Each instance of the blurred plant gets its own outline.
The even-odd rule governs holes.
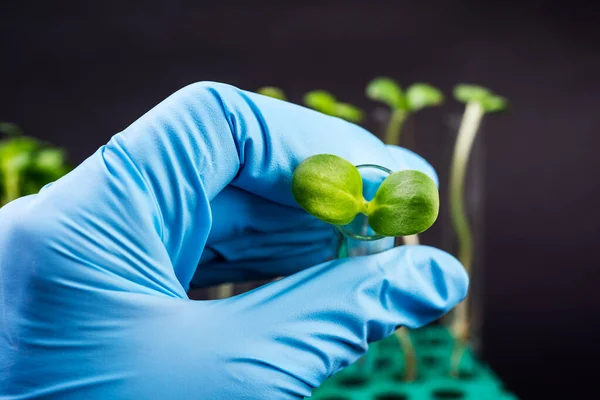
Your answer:
[[[306,106],[323,113],[327,115],[338,117],[354,123],[360,123],[364,118],[364,112],[356,106],[346,103],[340,102],[329,92],[322,90],[316,90],[308,92],[304,96],[304,103]]]
[[[439,105],[444,101],[444,97],[441,91],[431,85],[424,83],[415,83],[409,86],[404,94],[398,82],[386,77],[378,77],[370,82],[366,88],[366,95],[371,99],[382,103],[386,105],[390,108],[391,112],[384,141],[389,144],[395,145],[399,145],[403,125],[410,114],[425,108]]]
[[[449,196],[449,204],[452,223],[458,239],[458,252],[457,256],[465,268],[469,276],[472,276],[472,268],[474,251],[473,244],[473,235],[465,209],[464,190],[467,166],[473,144],[483,118],[486,113],[500,112],[506,109],[508,105],[507,100],[480,86],[460,84],[454,88],[454,97],[460,102],[466,105],[456,140],[450,168]],[[469,335],[468,297],[456,307],[454,319],[452,325],[452,332],[456,342],[451,362],[451,373],[457,376],[460,362],[466,348]]]
[[[0,132],[6,137],[0,140],[0,207],[22,196],[36,193],[45,185],[58,179],[71,169],[66,163],[64,150],[47,144],[32,137],[25,136],[22,131],[17,125],[9,123],[0,123]]]
[[[364,118],[364,111],[354,105],[338,101],[334,95],[324,90],[315,90],[306,93],[303,97],[303,102],[305,106],[325,114],[341,118],[353,123],[360,123]],[[287,99],[282,89],[272,86],[265,86],[258,89],[256,92],[263,95],[281,100]]]
[[[286,100],[286,98],[285,94],[282,89],[279,88],[274,86],[265,86],[258,89],[257,92],[258,93],[263,95],[281,100]]]
[[[431,85],[424,83],[412,83],[404,93],[399,83],[388,77],[377,77],[366,86],[366,96],[375,101],[381,102],[390,108],[390,114],[384,139],[387,144],[400,145],[400,141],[402,129],[409,115],[425,108],[440,105],[444,100],[444,96],[441,91]],[[405,365],[404,380],[411,381],[415,379],[417,375],[416,354],[408,328],[399,328],[395,333],[405,356]],[[416,245],[420,243],[418,235],[412,235],[401,238],[405,245]]]

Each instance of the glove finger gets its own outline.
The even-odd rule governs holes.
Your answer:
[[[254,260],[267,260],[272,258],[291,257],[307,252],[309,247],[315,250],[313,246],[322,247],[331,247],[335,234],[332,228],[324,230],[306,231],[299,232],[293,231],[289,231],[272,234],[262,234],[260,233],[247,235],[243,237],[228,241],[213,244],[209,247],[219,253],[224,260],[232,262]]]
[[[439,250],[424,246],[403,246],[376,255],[338,260],[319,265],[236,297],[212,303],[218,314],[226,315],[227,319],[220,331],[220,340],[227,344],[224,356],[235,360],[236,365],[244,367],[247,379],[252,381],[254,372],[258,376],[267,376],[267,372],[279,374],[273,380],[273,393],[289,393],[299,398],[311,395],[311,390],[319,385],[328,377],[356,360],[366,352],[369,343],[390,336],[398,326],[420,327],[443,315],[465,297],[469,280],[463,268],[455,258]]]
[[[330,226],[318,220],[304,211],[295,207],[289,207],[265,199],[243,190],[229,186],[217,195],[210,203],[212,215],[212,225],[207,244],[214,243],[243,236],[249,232],[254,233],[259,232],[263,233],[284,231],[290,229],[297,231],[307,230],[318,232],[313,228],[320,228],[324,230],[329,230]],[[387,145],[388,150],[395,162],[395,170],[415,169],[428,174],[437,184],[438,178],[432,166],[414,152],[397,146]]]
[[[332,226],[322,222],[300,209],[280,205],[233,187],[226,187],[211,203],[213,222],[207,243],[190,286],[199,287],[225,282],[235,282],[257,279],[266,279],[290,274],[332,258],[335,248],[336,238]]]
[[[221,254],[209,248],[205,249],[206,256],[203,258],[205,263],[199,266],[191,282],[191,287],[204,287],[226,282],[242,282],[252,280],[272,279],[281,276],[287,276],[330,259],[334,256],[337,240],[332,233],[328,238],[321,241],[295,246],[286,251],[286,249],[276,251],[274,255],[267,258],[248,258],[239,260],[225,261]]]
[[[210,205],[212,216],[212,224],[207,242],[209,246],[216,243],[220,243],[250,235],[276,233],[294,231],[300,236],[305,235],[304,241],[309,242],[317,239],[316,235],[322,237],[323,232],[331,232],[331,226],[321,221],[302,210],[298,208],[281,205],[257,196],[243,190],[229,186],[222,191],[211,201]]]

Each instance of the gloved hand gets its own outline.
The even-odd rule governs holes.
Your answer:
[[[441,316],[465,296],[468,280],[461,265],[450,255],[426,246],[404,246],[377,255],[325,262],[332,254],[332,229],[301,210],[293,200],[290,185],[292,171],[304,158],[317,153],[334,153],[354,163],[376,163],[392,169],[417,168],[434,173],[418,156],[397,148],[388,150],[378,139],[357,126],[300,107],[217,83],[199,83],[181,89],[116,136],[72,172],[35,195],[20,199],[0,209],[0,398],[121,399],[297,399],[311,395],[311,390],[365,353],[368,343],[389,336],[397,326],[419,327]],[[194,286],[281,275],[290,276],[242,295],[218,301],[192,301],[185,295],[193,278]]]

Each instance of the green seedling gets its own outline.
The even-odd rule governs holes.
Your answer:
[[[271,86],[266,86],[258,89],[257,92],[259,94],[285,101],[286,100],[286,96],[283,90],[277,87]]]
[[[368,202],[363,196],[363,185],[362,178],[357,168],[345,159],[329,154],[319,154],[305,159],[295,170],[292,179],[292,192],[299,205],[309,213],[322,220],[334,225],[344,225],[349,223],[360,213],[367,216],[370,227],[378,234],[384,236],[402,236],[420,233],[428,229],[436,220],[439,210],[439,197],[436,185],[426,174],[415,170],[405,170],[392,173],[382,182],[373,199]]]
[[[472,147],[482,120],[485,114],[503,111],[508,107],[507,100],[480,86],[461,84],[455,87],[454,96],[458,101],[466,104],[456,140],[451,163],[449,190],[449,204],[452,223],[457,235],[458,243],[458,258],[471,277],[474,252],[473,241],[473,236],[465,210],[464,189],[468,162]],[[468,305],[469,297],[456,307],[452,330],[453,334],[456,339],[456,344],[451,363],[451,371],[453,375],[457,375],[460,362],[468,340],[469,325],[468,312]]]
[[[12,123],[4,122],[0,122],[0,133],[1,133],[7,136],[21,136],[24,134],[20,127],[17,125]]]
[[[32,165],[35,152],[39,149],[39,144],[36,140],[25,137],[16,137],[0,142],[0,175],[2,179],[2,196],[0,204],[3,205],[21,196],[22,179],[25,172]]]
[[[305,94],[304,99],[304,104],[309,107],[324,114],[341,118],[353,123],[360,123],[364,118],[364,112],[356,106],[346,103],[340,102],[329,92],[322,90],[315,90]]]
[[[424,108],[440,105],[443,101],[444,97],[441,91],[430,85],[425,83],[415,83],[409,86],[404,93],[399,84],[390,78],[384,77],[379,77],[370,82],[366,88],[366,95],[371,99],[382,103],[390,107],[391,113],[386,132],[385,142],[389,144],[400,145],[401,130],[409,115]]]
[[[427,107],[440,105],[444,99],[443,94],[433,86],[423,83],[415,83],[409,86],[405,93],[397,82],[388,77],[379,77],[370,82],[366,88],[366,95],[371,99],[387,105],[390,109],[390,115],[387,125],[384,141],[389,144],[400,145],[401,134],[404,125],[410,114]],[[415,358],[415,352],[408,329],[400,329],[396,331],[396,336],[401,346],[404,350],[406,367],[404,373],[404,380],[409,381],[416,379],[417,372]],[[418,245],[420,241],[418,235],[402,236],[405,245]]]
[[[21,130],[15,124],[0,123],[0,132],[8,136],[0,141],[0,206],[25,195],[37,193],[43,186],[58,179],[69,171],[70,167],[66,164],[64,150],[49,146],[34,138],[23,135]]]

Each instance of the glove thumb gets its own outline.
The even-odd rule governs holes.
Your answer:
[[[331,261],[305,270],[283,279],[242,295],[211,303],[225,322],[218,333],[220,340],[227,341],[226,353],[219,356],[229,357],[230,364],[240,368],[237,372],[246,378],[241,383],[256,381],[267,385],[260,388],[263,398],[301,398],[307,396],[327,378],[355,361],[367,351],[368,343],[380,340],[392,334],[399,325],[414,328],[422,326],[442,316],[467,296],[468,277],[463,267],[454,257],[440,250],[426,246],[401,246],[379,254]]]

